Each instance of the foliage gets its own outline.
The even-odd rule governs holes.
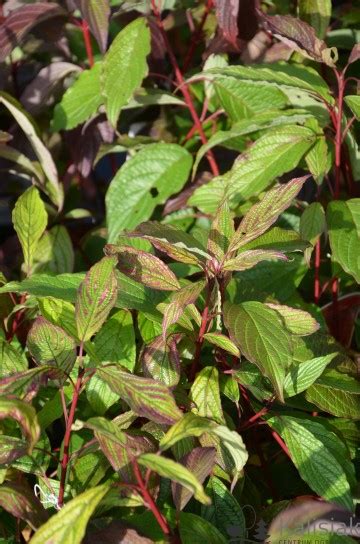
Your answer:
[[[117,542],[309,542],[350,543],[359,533],[354,518],[359,497],[360,449],[360,390],[358,371],[360,343],[360,158],[356,141],[359,131],[358,60],[358,9],[328,0],[269,1],[189,0],[69,0],[65,1],[6,0],[0,8],[1,113],[0,158],[3,180],[1,192],[0,475],[1,541],[58,544]]]

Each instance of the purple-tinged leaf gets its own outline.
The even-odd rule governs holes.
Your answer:
[[[26,455],[28,450],[28,446],[27,442],[21,439],[12,436],[0,435],[0,465],[9,465],[18,459]]]
[[[152,442],[147,437],[139,435],[132,435],[123,431],[113,422],[101,417],[90,418],[86,423],[86,427],[93,430],[95,437],[99,443],[101,449],[116,472],[120,472],[121,477],[124,481],[129,483],[134,481],[133,471],[131,465],[132,458],[147,452],[154,452],[156,448]]]
[[[317,37],[314,29],[307,23],[289,15],[278,15],[272,16],[266,15],[262,12],[258,11],[259,16],[264,23],[267,30],[271,32],[278,39],[302,54],[307,57],[318,62],[324,63],[334,68],[337,58],[337,52],[335,48],[327,48],[326,43]]]
[[[16,373],[3,378],[0,381],[0,394],[9,395],[14,395],[28,402],[36,395],[41,385],[46,385],[49,378],[54,379],[59,379],[63,377],[63,373],[61,370],[57,370],[50,366],[40,366],[25,371]]]
[[[97,42],[102,53],[106,52],[108,37],[110,10],[109,0],[75,0],[77,5],[81,12],[82,16],[89,26],[91,31]]]
[[[208,241],[208,251],[220,262],[221,262],[228,249],[230,242],[234,235],[234,225],[229,206],[226,200],[222,202],[217,211],[214,219],[211,225]]]
[[[153,544],[154,541],[142,535],[135,529],[127,526],[121,522],[117,521],[112,521],[105,528],[92,532],[84,538],[83,544],[98,544],[108,542],[106,543],[119,544]]]
[[[162,424],[171,424],[182,418],[182,413],[175,403],[175,400],[170,390],[164,385],[154,380],[133,375],[113,367],[103,367],[98,369],[97,374],[100,378],[108,384],[112,390],[116,393],[130,406],[131,410],[140,416],[148,418],[151,421]]]
[[[82,68],[72,63],[58,61],[60,62],[54,62],[42,68],[31,82],[25,89],[20,98],[20,101],[26,110],[33,115],[37,114],[43,110],[49,107],[48,100],[61,81],[70,74],[76,72],[80,72]]]
[[[195,302],[198,298],[205,286],[205,280],[201,280],[190,284],[182,288],[172,295],[170,302],[166,307],[164,313],[162,324],[163,338],[166,338],[167,331],[171,325],[177,322],[187,307]]]
[[[87,341],[99,330],[106,319],[109,313],[115,304],[117,295],[117,281],[114,269],[116,262],[115,257],[104,257],[103,259],[91,267],[84,280],[80,285],[77,296],[75,308],[76,323],[78,335],[81,341]]]
[[[23,436],[27,439],[27,453],[31,453],[40,436],[40,428],[37,419],[35,409],[29,404],[16,399],[2,397],[0,400],[0,420],[9,418],[17,421],[21,428]]]
[[[177,348],[177,339],[174,335],[165,340],[163,336],[159,336],[152,341],[152,342],[145,346],[141,358],[144,374],[163,383],[169,387],[173,387],[177,385],[180,379],[180,360]]]
[[[216,15],[218,22],[219,26],[221,29],[225,38],[232,43],[236,44],[238,33],[238,20],[239,4],[240,0],[216,0]]]
[[[312,334],[318,330],[320,326],[318,322],[307,312],[303,310],[289,307],[290,306],[268,303],[265,305],[279,313],[283,320],[287,329],[293,334],[301,336],[306,336]]]
[[[114,251],[117,255],[118,261],[118,267],[121,272],[127,276],[144,285],[151,288],[168,291],[175,291],[181,287],[175,275],[166,264],[157,257],[144,251],[128,246],[108,246],[105,247],[110,252]]]
[[[222,268],[227,271],[242,271],[250,269],[257,265],[259,262],[269,260],[280,260],[287,261],[288,257],[283,253],[273,250],[267,250],[260,249],[256,250],[251,250],[245,251],[239,254],[234,258],[226,260]]]
[[[229,252],[235,251],[235,250],[258,237],[269,229],[283,211],[288,208],[301,189],[303,185],[310,176],[305,176],[296,178],[286,184],[278,185],[266,193],[260,202],[255,204],[247,213],[241,222],[230,243]]]
[[[210,256],[206,253],[206,249],[192,235],[187,233],[172,225],[163,224],[153,221],[149,221],[141,224],[132,233],[126,233],[126,237],[142,238],[147,240],[157,249],[163,252],[173,259],[186,264],[200,265]]]
[[[348,62],[348,64],[351,64],[355,62],[360,59],[360,45],[359,43],[354,45],[349,57]]]
[[[12,482],[8,481],[0,486],[0,506],[16,518],[22,519],[24,521],[29,524],[34,531],[48,519],[48,514],[29,486],[24,482]]]
[[[333,503],[310,499],[304,501],[300,501],[296,504],[289,506],[280,512],[272,521],[268,531],[268,542],[277,542],[281,539],[291,540],[300,539],[316,542],[315,538],[316,528],[316,520],[321,521],[321,530],[322,534],[326,534],[329,542],[332,540],[332,535],[325,533],[323,528],[326,524],[325,520],[330,518],[329,523],[329,530],[335,526],[334,517],[337,513],[341,514],[345,512],[344,509]],[[304,534],[302,528],[310,529],[309,534]],[[342,537],[333,535],[335,540],[341,541]]]
[[[12,11],[0,26],[0,62],[3,62],[6,58],[16,46],[20,45],[23,39],[31,30],[34,26],[53,17],[57,17],[66,14],[60,6],[54,3],[40,2],[36,2],[31,4],[22,6]]]
[[[62,370],[66,377],[71,372],[77,357],[75,340],[71,337],[60,327],[53,324],[42,317],[38,317],[34,323],[27,337],[27,345],[30,352],[38,364],[53,366],[57,369]]]
[[[215,466],[216,449],[209,447],[197,447],[181,459],[181,464],[193,473],[201,484],[202,484]],[[192,491],[185,488],[179,484],[172,482],[172,493],[174,502],[177,510],[183,510],[183,509],[189,501],[193,495]]]

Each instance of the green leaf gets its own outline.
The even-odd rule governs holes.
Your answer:
[[[309,247],[309,243],[302,240],[297,232],[292,230],[286,230],[279,227],[274,227],[257,238],[246,244],[242,247],[242,251],[259,248],[266,249],[275,249],[284,253],[288,253],[298,251],[302,251]]]
[[[221,262],[228,249],[231,240],[234,234],[234,224],[227,201],[225,199],[220,205],[216,213],[210,229],[207,250],[220,262]]]
[[[135,334],[133,326],[133,320],[130,312],[125,310],[119,310],[110,317],[102,327],[96,336],[93,343],[94,347],[94,355],[98,362],[109,362],[118,363],[132,372],[135,366],[136,358],[136,351]]]
[[[141,238],[149,241],[155,248],[164,253],[174,260],[187,264],[199,265],[206,259],[210,257],[201,243],[190,234],[173,225],[163,224],[153,221],[149,221],[139,225],[134,232],[126,233],[126,237],[137,238]]]
[[[76,298],[77,290],[84,277],[84,273],[78,273],[76,274],[64,274],[56,276],[52,276],[44,274],[35,275],[20,282],[10,282],[0,288],[0,293],[16,292],[17,293],[26,293],[40,297],[51,297],[70,302],[74,302]]]
[[[244,251],[238,254],[237,257],[226,259],[223,266],[223,270],[230,271],[242,271],[253,268],[255,266],[260,262],[265,261],[277,260],[288,261],[286,255],[278,251],[272,250],[267,250],[260,249],[256,250],[252,250]]]
[[[187,468],[197,479],[202,484],[214,467],[216,450],[214,448],[198,447],[193,449],[181,459],[181,464]],[[190,490],[177,483],[173,482],[172,485],[172,493],[174,502],[176,506],[177,510],[182,510],[193,496],[193,492]]]
[[[338,417],[360,420],[360,385],[357,379],[346,374],[333,370],[326,370],[306,392],[306,398],[322,410]]]
[[[2,92],[0,94],[0,101],[10,112],[26,135],[32,147],[34,152],[37,157],[46,177],[47,181],[43,187],[43,189],[50,198],[57,206],[60,211],[62,209],[64,196],[62,186],[59,182],[56,166],[47,148],[38,136],[34,126],[34,122],[26,112],[22,109],[20,104],[9,95]]]
[[[302,239],[310,242],[314,246],[325,230],[326,226],[325,212],[322,206],[319,202],[314,202],[306,207],[300,218],[300,234]],[[313,248],[312,247],[305,250],[305,257],[309,263]]]
[[[3,377],[19,372],[23,371],[27,369],[28,365],[26,358],[22,357],[21,352],[17,349],[10,343],[4,339],[0,338],[0,376]]]
[[[132,96],[135,90],[139,88],[143,79],[147,75],[148,69],[146,58],[150,51],[150,32],[148,27],[144,18],[138,17],[124,28],[116,37],[112,43],[103,61],[102,82],[105,101],[106,113],[111,124],[116,127],[121,108],[126,105]]]
[[[137,460],[139,464],[155,472],[161,476],[169,479],[174,482],[178,483],[193,493],[195,498],[196,499],[203,504],[210,504],[210,499],[205,493],[202,485],[192,473],[184,466],[170,459],[154,454],[148,453],[139,456]]]
[[[229,303],[225,303],[224,316],[226,325],[234,342],[238,345],[240,350],[250,362],[255,363],[271,382],[279,399],[283,401],[283,384],[286,372],[292,361],[292,349],[291,334],[284,329],[283,322],[277,312],[258,302],[245,302],[238,305]]]
[[[88,490],[82,493],[70,501],[58,512],[48,520],[45,524],[40,527],[31,540],[31,544],[61,544],[65,543],[74,544],[80,544],[83,540],[88,522],[99,503],[109,490],[109,485],[102,485]]]
[[[48,321],[42,317],[38,317],[31,328],[27,338],[27,345],[30,352],[38,363],[55,367],[61,370],[67,375],[69,375],[75,363],[77,355],[76,350],[76,341],[68,335],[64,330]]]
[[[284,383],[284,392],[286,397],[290,397],[298,394],[309,388],[321,375],[325,369],[337,354],[333,353],[328,355],[317,357],[304,362],[292,367],[286,377]]]
[[[229,530],[232,526],[237,528],[237,538],[244,538],[246,535],[246,524],[243,511],[237,500],[230,492],[225,485],[219,478],[212,476],[209,481],[206,487],[206,493],[210,496],[212,503],[210,506],[202,506],[201,513],[202,518],[208,521],[218,528],[225,537],[229,537]]]
[[[313,94],[317,94],[326,99],[329,103],[333,104],[334,100],[326,83],[316,70],[308,66],[305,66],[299,63],[293,63],[280,62],[269,65],[244,66],[240,65],[226,67],[219,70],[214,69],[203,73],[207,76],[217,75],[219,77],[229,76],[234,77],[240,80],[256,81],[263,85],[268,84],[278,86],[285,89],[290,88],[301,89]]]
[[[71,239],[66,228],[61,225],[57,225],[50,230],[44,233],[38,244],[35,252],[33,270],[35,274],[40,272],[54,274],[70,273],[73,271],[74,263],[74,252]]]
[[[157,337],[144,347],[141,359],[144,374],[160,382],[169,387],[173,387],[177,385],[180,379],[180,360],[176,344],[176,340],[173,336],[166,339],[162,335]]]
[[[113,404],[119,400],[119,395],[113,392],[109,385],[99,377],[95,374],[96,375],[92,376],[86,388],[86,396],[89,403],[94,412],[99,415],[103,415]]]
[[[314,333],[319,329],[319,325],[315,319],[307,312],[296,308],[292,308],[288,306],[268,303],[266,305],[280,314],[284,322],[286,329],[293,334],[301,336],[306,336]]]
[[[318,185],[322,183],[325,175],[327,174],[331,167],[331,158],[325,136],[319,136],[316,140],[314,145],[308,152],[305,157],[305,160],[309,170],[313,176]]]
[[[144,251],[128,246],[116,246],[106,245],[106,253],[110,255],[115,253],[117,256],[119,269],[122,273],[140,283],[150,288],[168,291],[175,291],[181,287],[175,275],[166,264],[157,257]]]
[[[224,179],[216,178],[209,183],[197,189],[189,199],[189,204],[198,207],[206,213],[213,213],[224,195],[228,196],[230,208],[234,209],[243,202],[264,190],[273,182],[275,178],[295,168],[304,154],[308,151],[315,141],[315,133],[309,128],[294,125],[290,125],[269,130],[261,137],[244,153],[236,160],[231,170],[226,174]]]
[[[3,395],[0,399],[0,420],[8,418],[13,419],[17,421],[27,442],[27,453],[31,454],[32,451],[40,436],[40,430],[36,416],[35,409],[28,403],[15,399],[5,398]]]
[[[197,543],[199,544],[205,542],[208,544],[226,544],[228,541],[220,532],[216,527],[201,517],[194,514],[181,512],[179,517],[180,519],[180,523],[179,530],[182,544],[193,544]]]
[[[347,95],[344,99],[346,103],[351,110],[355,117],[359,120],[360,118],[360,96],[356,95]]]
[[[229,251],[234,251],[248,243],[267,231],[277,219],[281,213],[289,207],[294,199],[300,191],[308,177],[308,176],[294,179],[287,184],[279,185],[266,192],[262,199],[257,203],[253,205],[242,220],[230,243]]]
[[[81,12],[82,16],[88,24],[92,33],[96,40],[102,53],[104,54],[106,50],[108,38],[109,18],[111,13],[109,0],[75,0]]]
[[[114,270],[115,263],[115,259],[111,257],[105,257],[93,266],[92,266],[79,288],[75,307],[78,336],[81,341],[87,341],[99,330],[116,302],[117,290],[117,282]]]
[[[353,276],[358,283],[360,283],[360,237],[358,232],[360,231],[360,216],[352,213],[351,202],[354,203],[360,199],[354,199],[353,201],[334,201],[329,203],[326,214],[328,227],[330,244],[332,253],[332,259],[340,264],[345,271]],[[350,202],[350,206],[346,203]]]
[[[212,421],[196,415],[190,412],[186,414],[176,423],[172,426],[161,440],[159,445],[161,450],[164,451],[186,437],[200,437],[204,434],[207,433],[219,439],[218,443],[220,448],[225,448],[233,461],[235,478],[239,475],[247,461],[248,455],[246,448],[240,435],[236,432],[231,430],[223,425],[219,425]]]
[[[219,381],[219,373],[216,367],[206,366],[197,375],[191,387],[189,395],[190,400],[196,405],[192,410],[195,414],[212,419],[220,423],[224,423],[224,417],[221,404]]]
[[[25,267],[28,275],[30,275],[35,252],[40,239],[47,225],[47,215],[44,204],[40,197],[38,190],[34,187],[29,187],[18,199],[13,210],[12,217],[14,228],[18,236],[23,251]]]
[[[351,464],[350,458],[346,458],[346,448],[335,434],[329,431],[322,425],[316,421],[288,416],[274,417],[269,420],[270,425],[280,434],[289,449],[290,455],[302,478],[320,497],[343,506],[349,510],[353,510],[353,503],[349,483],[346,472],[348,469],[352,474],[354,470]]]
[[[213,345],[222,349],[226,351],[235,357],[239,357],[240,355],[239,349],[237,347],[228,337],[218,332],[210,332],[204,334],[203,338]]]
[[[315,29],[317,37],[321,38],[321,39],[325,37],[330,21],[332,10],[332,5],[331,0],[300,0],[298,5],[299,9],[299,14],[300,18],[308,23]]]
[[[101,89],[100,78],[102,65],[99,61],[91,69],[83,71],[71,86],[67,90],[63,96],[61,101],[55,107],[52,125],[52,129],[55,133],[61,130],[70,130],[90,119],[98,110],[103,101],[101,94]]]
[[[226,78],[217,78],[214,82],[214,87],[222,107],[229,116],[233,122],[242,120],[244,118],[252,118],[255,114],[270,110],[278,110],[284,108],[287,104],[287,97],[279,88],[267,86],[259,87],[257,84],[250,81],[239,81],[234,78],[228,77]]]
[[[156,206],[163,203],[173,194],[181,190],[188,178],[192,164],[191,155],[183,148],[175,144],[155,143],[145,147],[123,165],[112,181],[106,195],[106,207],[107,223],[109,232],[108,240],[111,244],[116,242],[119,234],[125,229],[131,229],[150,218]]]
[[[311,115],[304,110],[287,110],[282,112],[274,111],[270,111],[255,115],[249,119],[244,119],[236,123],[228,130],[215,132],[209,139],[207,143],[201,146],[197,153],[193,169],[193,176],[197,170],[201,160],[209,150],[216,146],[231,146],[232,141],[237,141],[240,137],[249,135],[256,132],[275,126],[294,124],[298,123],[303,124]]]
[[[164,385],[154,380],[133,375],[113,367],[103,367],[98,369],[97,375],[110,386],[110,388],[124,400],[136,414],[161,424],[171,424],[181,418],[182,413],[177,406],[170,390]]]

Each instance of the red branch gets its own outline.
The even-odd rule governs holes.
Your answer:
[[[161,19],[161,15],[156,5],[155,0],[151,0],[152,9],[157,21],[157,24],[163,37],[167,50],[168,55],[174,71],[177,83],[184,97],[185,102],[188,108],[201,140],[204,145],[208,142],[198,115],[195,108],[192,98],[177,61]],[[206,155],[207,158],[212,171],[215,176],[219,175],[219,169],[212,151],[209,151]]]
[[[276,432],[272,430],[271,433],[276,442],[277,442],[286,455],[291,458],[289,450],[285,443],[282,439]]]
[[[65,433],[63,443],[63,455],[61,463],[61,472],[59,493],[58,500],[58,506],[62,507],[64,502],[64,498],[66,479],[68,467],[69,457],[69,447],[70,443],[72,426],[74,421],[75,413],[79,398],[82,385],[83,369],[79,367],[79,370],[71,405],[67,420]],[[81,343],[79,356],[80,362],[82,358],[82,350],[83,348]]]
[[[84,42],[86,50],[88,60],[90,68],[94,65],[94,59],[91,41],[91,37],[90,35],[88,23],[84,20],[82,20],[81,26],[83,34]]]
[[[321,243],[320,239],[319,239],[315,247],[315,255],[314,272],[315,276],[314,281],[314,301],[318,306],[319,302],[321,293],[320,274],[321,254]]]
[[[170,535],[170,529],[166,520],[162,514],[157,507],[144,482],[142,478],[140,470],[136,459],[134,458],[132,461],[133,471],[138,484],[139,489],[142,495],[144,500],[149,508],[152,512],[162,530],[165,535]]]
[[[189,380],[192,381],[194,380],[200,359],[202,345],[204,340],[203,338],[206,332],[209,319],[209,308],[212,289],[212,284],[208,284],[208,290],[204,310],[203,310],[200,328],[198,336],[196,343],[195,352],[189,376]]]
[[[206,4],[204,13],[198,28],[193,34],[189,49],[186,55],[183,67],[183,71],[186,72],[188,69],[200,40],[201,40],[203,29],[208,16],[213,6],[213,0],[208,0]]]

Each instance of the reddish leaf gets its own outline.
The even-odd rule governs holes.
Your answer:
[[[144,251],[128,246],[119,246],[117,249],[116,246],[112,246],[118,257],[118,267],[121,272],[127,276],[149,287],[160,290],[173,291],[179,289],[180,285],[174,273],[157,257]],[[107,250],[111,250],[110,246],[107,246]]]
[[[80,10],[83,17],[88,24],[92,33],[96,40],[102,53],[105,53],[107,47],[110,11],[110,7],[109,0],[76,0],[76,4]]]
[[[142,354],[142,364],[145,375],[162,382],[169,387],[177,386],[180,378],[180,361],[177,349],[177,338],[173,336],[167,339],[162,336],[157,336],[150,344],[146,345]]]
[[[239,0],[216,0],[216,14],[219,25],[223,33],[224,37],[232,43],[236,43],[237,38],[238,34],[238,24],[237,20],[239,9]]]
[[[214,467],[216,455],[216,449],[211,447],[197,447],[181,459],[181,463],[194,474],[201,484],[203,483]],[[177,510],[182,510],[193,496],[192,492],[179,484],[172,482],[172,489],[173,499],[176,506]]]
[[[295,50],[312,59],[333,66],[337,59],[332,57],[337,55],[333,48],[327,48],[326,43],[317,37],[314,29],[307,23],[291,16],[287,15],[280,15],[270,16],[266,15],[260,11],[257,11],[267,30],[271,32],[274,36],[288,45]]]
[[[105,542],[115,544],[152,544],[154,541],[139,534],[138,531],[133,528],[128,527],[119,521],[112,521],[107,527],[90,534],[84,539],[84,544],[101,544]]]
[[[350,346],[352,338],[354,332],[355,322],[360,311],[360,294],[356,293],[351,293],[339,298],[336,302],[332,302],[326,305],[322,308],[322,312],[326,320],[328,326],[331,333],[343,346],[348,347]]]
[[[0,381],[0,395],[15,395],[23,400],[30,401],[37,393],[41,385],[45,385],[50,377],[55,380],[64,376],[62,371],[53,367],[47,366],[44,365],[21,372],[19,372],[3,378]]]
[[[348,60],[348,64],[350,64],[360,59],[360,44],[358,43],[359,44],[355,44],[351,52]]]
[[[195,283],[191,283],[178,291],[172,296],[170,301],[165,310],[162,324],[163,338],[165,338],[167,331],[172,324],[176,323],[184,311],[186,307],[194,303],[197,299],[205,286],[205,281],[202,280]]]
[[[35,530],[44,523],[48,518],[47,512],[26,483],[7,482],[0,486],[0,506],[15,517],[23,520],[26,522]]]
[[[36,25],[50,18],[65,14],[64,10],[59,5],[52,3],[38,2],[33,4],[25,5],[11,12],[0,27],[0,62],[4,61],[14,47],[20,45],[23,39],[30,30]]]

